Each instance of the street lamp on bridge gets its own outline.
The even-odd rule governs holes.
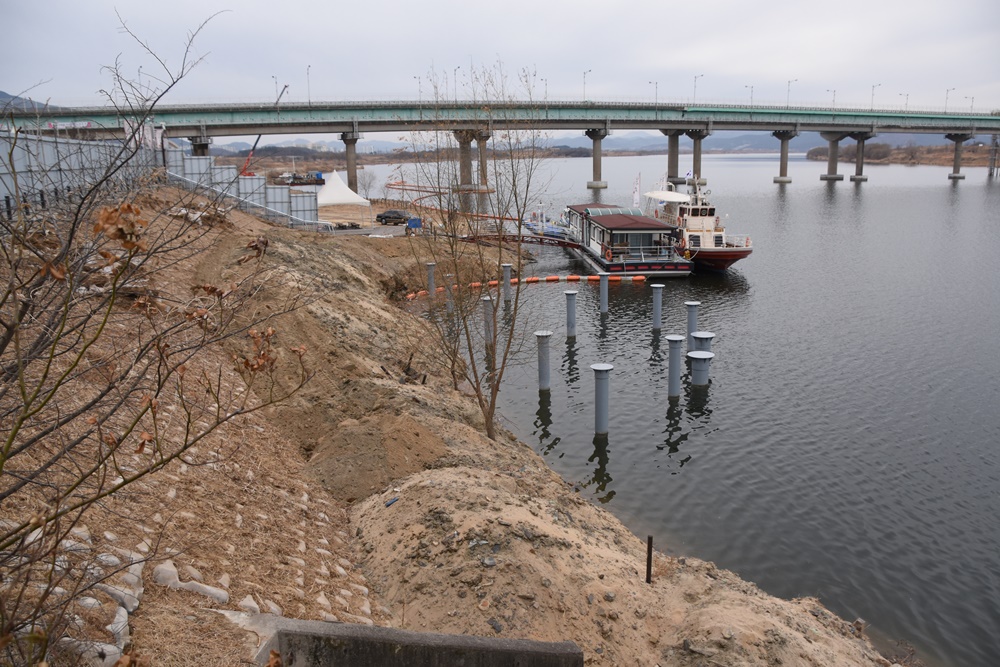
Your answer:
[[[310,108],[310,118],[311,116],[311,94],[310,73],[311,65],[307,65],[306,76],[307,74],[307,103]]]
[[[836,105],[836,89],[827,89],[827,93],[832,93],[832,102],[831,107],[835,109]]]
[[[658,104],[658,82],[656,81],[650,81],[647,83],[654,85],[654,105]]]
[[[909,94],[907,93],[899,93],[900,96],[904,96],[904,112],[908,112],[908,100]]]
[[[704,76],[704,74],[694,75],[694,84],[693,88],[692,105],[696,101],[697,83],[698,79]]]
[[[974,103],[975,97],[973,96],[965,96],[964,100],[965,99],[971,100],[970,101],[970,111],[971,113],[974,109]]]
[[[421,77],[417,75],[413,75],[412,79],[413,78],[418,81],[418,104],[422,103],[422,90]]]
[[[871,100],[871,109],[873,112],[874,108],[874,104],[875,90],[876,88],[881,86],[883,84],[879,83],[878,84],[874,84],[872,87]]]
[[[272,79],[274,80],[275,92],[275,97],[277,101],[279,95],[278,88],[278,81],[276,75],[272,75]]]
[[[457,103],[458,92],[457,81],[457,71],[462,67],[459,65],[454,68],[453,73],[455,102]]]
[[[589,69],[583,72],[583,100],[586,101],[586,80],[587,74],[591,72],[593,70]]]
[[[946,89],[946,92],[944,108],[944,112],[947,113],[949,95],[950,93],[951,92],[955,90],[954,86],[953,88],[950,88]]]
[[[786,95],[786,108],[790,108],[790,90],[791,84],[798,81],[798,79],[788,80]]]
[[[752,109],[753,105],[753,94],[754,86],[752,85],[745,85],[745,88],[749,89],[750,93],[750,106]]]

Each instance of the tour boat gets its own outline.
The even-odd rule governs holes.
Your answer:
[[[678,251],[694,262],[696,270],[724,271],[735,262],[752,254],[751,240],[749,236],[728,235],[715,208],[708,200],[709,190],[702,191],[699,179],[688,179],[689,195],[670,190],[661,190],[645,193],[647,204],[647,212],[657,219],[677,227],[680,233],[677,245]]]
[[[569,232],[567,237],[576,242],[569,247],[599,272],[606,272],[616,275],[637,275],[667,277],[684,277],[690,275],[694,262],[683,257],[677,249],[681,232],[677,226],[644,215],[641,209],[593,204],[569,205],[565,212]]]

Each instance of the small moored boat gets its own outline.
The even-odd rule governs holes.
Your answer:
[[[565,213],[570,238],[579,244],[572,249],[597,271],[621,275],[637,275],[667,277],[685,277],[691,273],[694,264],[679,253],[680,231],[678,226],[644,215],[641,209],[589,204],[567,206]]]
[[[677,246],[680,252],[693,261],[697,270],[724,271],[735,262],[748,256],[752,253],[750,236],[740,236],[728,234],[715,208],[707,199],[710,191],[702,191],[698,179],[689,179],[689,195],[669,190],[660,190],[646,193],[647,211],[656,219],[676,226],[681,233]]]

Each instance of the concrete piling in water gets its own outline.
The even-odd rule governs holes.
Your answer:
[[[600,314],[608,314],[608,295],[609,273],[605,272],[599,273],[600,283]]]
[[[687,351],[689,352],[693,350],[693,341],[692,334],[697,330],[698,324],[698,307],[702,304],[698,301],[686,301],[685,305],[687,309]]]
[[[703,331],[694,331],[691,335],[693,342],[693,351],[704,351],[711,352],[711,347],[715,334],[711,332]]]
[[[435,281],[435,271],[436,263],[432,262],[426,263],[427,269],[427,289],[429,297],[433,298],[436,292]]]
[[[688,352],[687,356],[691,363],[692,375],[691,384],[694,386],[704,386],[709,384],[709,376],[711,361],[715,355],[711,352],[699,350]]]
[[[576,297],[578,293],[577,291],[566,291],[566,334],[568,338],[576,338]]]
[[[677,334],[665,336],[669,346],[668,359],[668,397],[679,397],[681,392],[681,377],[682,359],[681,354],[685,337]]]
[[[613,370],[613,365],[605,363],[592,364],[591,367],[595,374],[595,435],[604,435],[608,434],[609,410],[610,382],[610,371]]]
[[[662,327],[662,297],[664,285],[662,284],[653,284],[651,287],[653,291],[652,312],[652,327],[654,331],[659,331]]]
[[[546,330],[540,330],[535,332],[538,345],[538,390],[546,392],[550,390],[550,361],[549,340],[553,332]]]
[[[502,264],[503,276],[503,289],[504,301],[508,303],[512,301],[512,289],[511,282],[512,264],[508,263]]]
[[[494,325],[493,312],[492,297],[488,295],[481,298],[483,309],[484,331],[486,347],[489,348],[493,346],[493,323]]]

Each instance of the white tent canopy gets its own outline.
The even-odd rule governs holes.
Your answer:
[[[361,205],[370,205],[369,201],[349,189],[337,172],[324,173],[325,184],[317,194],[317,200],[318,206],[340,205],[344,204]]]

